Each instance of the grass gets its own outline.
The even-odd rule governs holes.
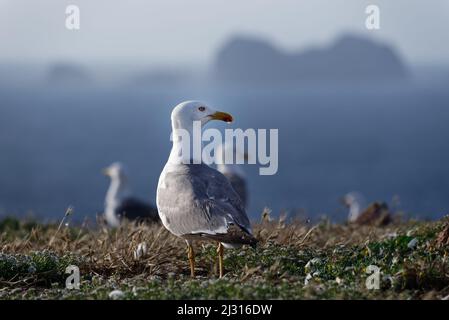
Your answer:
[[[343,225],[333,224],[325,220],[313,226],[298,222],[286,224],[282,221],[261,222],[254,225],[254,232],[260,243],[256,249],[245,247],[239,250],[225,250],[225,278],[217,279],[216,245],[205,242],[196,244],[197,277],[191,280],[184,241],[168,233],[163,227],[127,223],[115,231],[102,226],[91,228],[87,225],[72,227],[60,224],[43,225],[28,221],[20,221],[10,218],[0,221],[0,299],[108,299],[112,290],[120,290],[119,298],[126,299],[441,299],[449,297],[449,269],[448,254],[449,216],[439,221],[431,222],[397,222],[385,227]],[[64,272],[69,265],[79,266],[81,279],[80,289],[66,289],[65,282],[68,275]],[[380,267],[380,289],[369,290],[366,286],[369,265]]]

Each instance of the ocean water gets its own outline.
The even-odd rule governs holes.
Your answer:
[[[114,87],[109,88],[15,87],[0,87],[0,215],[24,215],[30,213],[44,219],[59,219],[69,205],[74,206],[78,220],[101,212],[108,181],[101,173],[102,168],[115,161],[122,161],[128,168],[131,185],[136,195],[154,204],[158,177],[170,150],[170,113],[172,107],[181,101],[189,99],[204,99],[219,109],[232,113],[236,120],[231,127],[248,128],[279,129],[279,170],[275,176],[259,176],[257,165],[245,165],[250,194],[249,215],[256,220],[265,206],[272,209],[274,215],[284,210],[314,218],[324,214],[336,220],[344,219],[347,213],[338,200],[347,192],[356,190],[364,194],[368,201],[382,200],[413,217],[426,218],[438,218],[449,212],[449,89],[443,86],[436,88],[416,85],[371,87],[367,86],[262,88],[254,89],[201,87],[186,89]]]

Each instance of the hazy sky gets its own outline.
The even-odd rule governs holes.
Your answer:
[[[442,63],[449,64],[449,0],[307,0],[157,0],[126,0],[120,1],[102,0],[0,0],[0,61],[26,61],[47,62],[55,60],[96,61],[112,62],[117,61],[153,64],[206,64],[210,62],[215,51],[226,39],[236,34],[254,35],[268,39],[286,50],[296,50],[312,45],[324,45],[345,31],[369,34],[394,44],[408,62],[433,64]],[[381,31],[369,31],[365,29],[365,9],[368,4],[378,4],[381,10]],[[81,11],[81,31],[68,31],[65,27],[65,9],[68,4],[77,4]]]

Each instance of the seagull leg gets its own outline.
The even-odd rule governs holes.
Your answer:
[[[195,257],[193,247],[189,242],[188,245],[188,257],[190,265],[191,275],[192,278],[196,277],[195,276]]]
[[[223,276],[223,260],[224,248],[221,242],[220,243],[219,241],[217,250],[219,262],[219,277],[222,278]]]

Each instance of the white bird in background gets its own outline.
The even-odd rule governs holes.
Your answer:
[[[156,208],[137,199],[131,196],[131,191],[128,184],[128,179],[126,170],[123,164],[116,162],[103,170],[103,173],[111,179],[110,185],[106,195],[104,216],[108,225],[112,227],[118,227],[122,219],[125,218],[131,220],[138,220],[156,222],[159,220],[158,214]]]
[[[234,145],[226,144],[222,144],[218,147],[216,156],[217,162],[217,170],[223,174],[229,181],[234,189],[240,197],[246,209],[248,201],[248,196],[246,176],[241,164],[237,164],[235,160],[240,158],[240,160],[248,160],[248,155],[247,153],[237,149]],[[225,155],[230,153],[236,156],[235,157],[232,164],[225,164]]]
[[[350,222],[355,222],[367,206],[367,205],[366,201],[364,197],[361,193],[354,191],[347,194],[343,197],[343,203],[348,209],[349,207],[348,220]]]
[[[343,202],[345,206],[349,208],[348,222],[360,225],[386,225],[392,221],[391,214],[386,203],[375,202],[367,206],[366,201],[364,197],[361,193],[357,192],[350,192],[343,197]]]
[[[250,223],[245,211],[242,201],[223,174],[203,163],[197,164],[186,163],[185,154],[181,154],[183,143],[179,136],[181,132],[189,132],[191,138],[196,138],[193,134],[193,121],[200,121],[202,127],[211,120],[221,120],[227,122],[232,122],[232,116],[226,113],[217,111],[203,103],[196,101],[187,101],[176,106],[173,110],[171,116],[173,135],[173,143],[169,158],[160,176],[157,191],[157,206],[162,223],[170,232],[186,241],[188,248],[188,255],[192,277],[195,276],[194,250],[192,244],[193,240],[212,240],[218,243],[217,252],[219,256],[219,270],[220,278],[223,274],[223,255],[224,247],[237,247],[243,244],[255,245],[257,241],[252,235]],[[201,143],[201,136],[200,140],[192,143]],[[201,161],[201,158],[194,161]]]

